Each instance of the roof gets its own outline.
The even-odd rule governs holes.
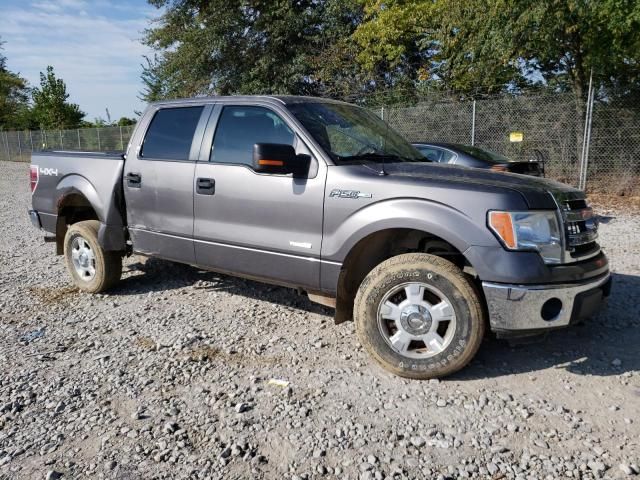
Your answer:
[[[423,142],[411,142],[413,146],[414,145],[426,145],[437,146],[446,148],[455,149],[460,148],[461,144],[450,143],[444,142],[431,142],[425,141]]]
[[[152,105],[158,105],[182,103],[199,103],[203,101],[212,101],[210,102],[222,101],[226,102],[231,101],[243,101],[241,102],[260,100],[270,102],[278,102],[282,104],[287,105],[302,103],[338,103],[345,104],[346,102],[332,99],[310,96],[280,95],[231,95],[229,96],[208,96],[172,99],[163,100],[149,103]]]

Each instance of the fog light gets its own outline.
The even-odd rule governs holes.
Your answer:
[[[546,321],[552,321],[556,319],[559,315],[562,309],[562,303],[560,299],[556,298],[551,298],[544,303],[541,310],[541,314],[542,318]]]

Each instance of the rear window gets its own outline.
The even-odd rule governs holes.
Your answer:
[[[202,112],[203,106],[193,107],[169,108],[159,110],[155,115],[147,131],[143,144],[141,154],[142,158],[176,160],[188,160],[194,134]]]

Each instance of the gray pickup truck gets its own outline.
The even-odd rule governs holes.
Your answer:
[[[555,181],[432,163],[370,111],[345,103],[316,98],[255,96],[251,97],[215,97],[161,102],[150,105],[139,121],[125,153],[34,152],[31,165],[32,223],[51,234],[75,284],[86,292],[100,292],[115,286],[121,276],[123,256],[137,253],[294,288],[306,292],[311,300],[335,308],[335,323],[354,320],[361,344],[382,366],[398,375],[422,379],[448,375],[466,365],[476,353],[488,327],[500,336],[526,336],[569,325],[593,315],[611,289],[608,262],[597,242],[597,221],[582,192]]]

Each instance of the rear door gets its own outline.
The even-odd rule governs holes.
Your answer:
[[[144,135],[133,140],[140,143],[130,150],[129,156],[126,160],[123,179],[129,229],[134,251],[187,263],[195,263],[193,243],[193,184],[195,165],[207,117],[211,111],[211,105],[190,105],[162,106],[146,116],[148,124],[140,126],[145,130]]]
[[[194,196],[194,238],[197,263],[218,270],[231,272],[287,285],[317,289],[319,284],[324,191],[326,164],[314,156],[285,110],[266,105],[225,104],[216,106],[206,133],[201,158],[196,167],[196,192]],[[312,159],[308,178],[294,178],[290,175],[257,173],[251,168],[254,143],[272,143],[293,145],[297,153],[311,155]]]

